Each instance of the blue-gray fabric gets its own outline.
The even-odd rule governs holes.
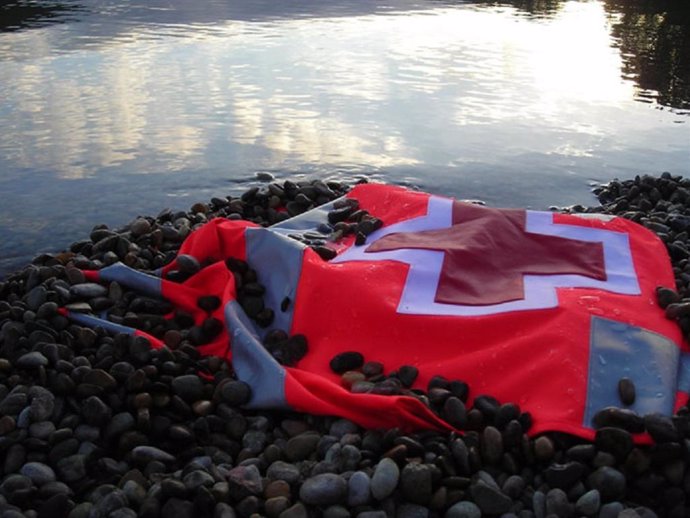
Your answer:
[[[618,392],[618,383],[621,378],[626,377],[633,381],[636,391],[635,403],[629,408],[641,415],[652,413],[661,413],[669,415],[673,412],[679,372],[680,350],[674,342],[663,336],[645,329],[598,317],[592,317],[590,336],[588,390],[583,426],[591,426],[594,415],[603,408],[609,406],[622,407]]]
[[[124,286],[136,289],[137,291],[150,296],[161,296],[161,278],[131,269],[122,263],[118,262],[99,271],[99,279],[107,281],[115,281]]]
[[[106,330],[117,333],[123,333],[132,335],[137,331],[133,328],[115,323],[91,315],[70,311],[69,318],[75,322],[92,328],[101,327]]]
[[[281,329],[289,333],[291,328],[297,287],[302,267],[302,261],[305,245],[284,235],[275,232],[271,229],[259,228],[248,228],[245,233],[246,239],[246,253],[247,261],[258,274],[258,280],[266,289],[264,300],[266,306],[274,310],[275,317],[270,329]],[[285,312],[281,310],[281,305],[286,296],[291,300]],[[269,330],[253,328],[262,338]]]
[[[677,386],[678,390],[683,392],[690,393],[690,353],[682,353],[680,356],[680,360]]]
[[[289,409],[286,401],[284,388],[286,371],[277,363],[263,346],[251,323],[239,304],[235,301],[230,301],[224,308],[226,322],[230,336],[232,356],[232,366],[240,380],[250,385],[252,394],[246,408],[259,409]]]

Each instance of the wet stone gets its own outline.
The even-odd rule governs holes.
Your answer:
[[[197,375],[182,375],[184,376],[179,376],[173,379],[171,385],[174,393],[183,399],[188,402],[193,402],[202,398],[203,396],[203,383]]]
[[[626,483],[625,476],[619,471],[610,467],[604,466],[599,468],[588,476],[587,480],[588,486],[592,489],[598,490],[603,501],[608,501],[620,499],[625,495]]]
[[[595,428],[612,427],[620,428],[633,433],[639,433],[644,431],[644,423],[642,418],[632,410],[613,407],[607,407],[594,414],[593,423]]]
[[[552,487],[567,490],[574,484],[579,481],[585,471],[585,466],[577,461],[573,461],[562,464],[554,463],[549,466],[545,472],[545,477],[548,484]]]
[[[671,418],[671,417],[660,414],[649,414],[644,416],[644,423],[647,431],[657,443],[673,442],[678,440],[678,433]]]
[[[410,463],[405,466],[402,471],[400,477],[400,485],[406,499],[410,502],[426,506],[431,498],[433,488],[431,471],[427,465]]]
[[[599,490],[593,489],[588,491],[578,498],[575,504],[575,510],[579,515],[590,516],[595,516],[599,510],[601,501]]]
[[[347,351],[339,354],[332,358],[329,365],[334,372],[338,374],[343,374],[344,372],[358,369],[364,365],[364,358],[361,353],[353,351]]]
[[[20,368],[27,369],[37,369],[44,366],[48,365],[48,359],[40,352],[35,351],[33,352],[27,353],[19,357],[16,362],[16,366]]]
[[[632,449],[633,445],[632,435],[623,429],[612,427],[605,427],[597,430],[595,438],[595,445],[602,451],[610,453],[621,463]]]
[[[106,287],[96,283],[87,283],[77,284],[70,287],[70,295],[77,299],[89,299],[99,297],[107,297],[108,293],[108,289]]]
[[[636,395],[634,383],[629,378],[625,377],[619,380],[618,385],[618,392],[620,400],[623,405],[629,406],[634,404]]]
[[[336,504],[345,502],[348,492],[347,482],[341,476],[331,473],[323,473],[307,479],[302,485],[299,492],[300,498],[303,502],[311,505],[324,506]]]
[[[221,389],[221,396],[223,401],[229,405],[234,407],[243,405],[249,401],[251,394],[251,390],[248,384],[244,383],[245,382],[231,380],[223,385]]]
[[[374,498],[380,501],[390,496],[397,486],[399,481],[400,471],[396,463],[392,460],[388,458],[383,458],[376,466],[371,482],[371,492]]]
[[[445,512],[445,518],[482,518],[482,511],[475,503],[468,501],[462,501],[454,504]]]
[[[367,473],[361,471],[357,471],[348,479],[348,491],[347,502],[348,506],[353,507],[365,505],[370,501],[371,495],[371,480]]]
[[[497,487],[488,483],[484,479],[479,479],[471,486],[470,490],[474,501],[483,513],[492,514],[501,514],[509,511],[512,505],[512,500]]]

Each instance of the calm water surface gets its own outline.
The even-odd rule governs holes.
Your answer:
[[[685,1],[653,2],[619,0],[475,2],[350,0],[308,1],[85,0],[78,2],[3,2],[0,12],[0,273],[19,266],[39,251],[57,250],[86,235],[94,223],[123,224],[140,214],[154,214],[164,207],[186,209],[195,201],[241,192],[256,181],[257,172],[270,172],[278,179],[320,176],[349,179],[360,175],[464,198],[481,198],[494,205],[542,207],[593,202],[590,184],[644,173],[690,174],[690,9]]]

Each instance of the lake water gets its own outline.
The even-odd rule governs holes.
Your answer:
[[[271,172],[277,179],[321,177],[348,179],[361,176],[464,198],[480,198],[493,205],[541,207],[595,202],[590,192],[592,183],[644,173],[690,174],[690,11],[689,2],[631,0],[470,2],[455,1],[273,0],[86,0],[57,2],[2,2],[0,12],[0,275],[21,265],[38,252],[57,250],[86,235],[95,223],[124,224],[140,214],[157,214],[162,208],[187,209],[196,201],[241,192],[257,182],[258,172]]]

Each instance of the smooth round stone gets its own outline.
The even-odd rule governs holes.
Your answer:
[[[550,465],[545,472],[545,477],[548,484],[553,488],[568,489],[578,481],[579,481],[585,471],[585,466],[580,463],[575,461],[571,461],[563,464],[554,463]]]
[[[191,491],[194,491],[201,486],[209,488],[215,484],[215,480],[210,474],[205,471],[201,470],[195,470],[184,476],[183,481],[186,488]]]
[[[284,449],[286,458],[293,462],[307,459],[315,451],[321,437],[319,434],[310,431],[298,435],[289,439]]]
[[[454,427],[460,429],[464,429],[467,425],[467,411],[464,403],[459,397],[451,396],[444,401],[442,414],[445,420]]]
[[[86,476],[86,456],[81,454],[75,454],[62,459],[57,462],[57,472],[61,479],[63,481],[68,484],[76,482]]]
[[[86,374],[82,380],[82,383],[94,385],[107,391],[115,389],[117,387],[117,383],[114,377],[104,370],[100,369],[93,369],[86,373]]]
[[[94,395],[87,398],[82,407],[82,413],[87,423],[93,426],[99,426],[108,422],[111,416],[111,410],[99,397]]]
[[[89,299],[99,297],[107,297],[108,293],[108,288],[96,283],[84,283],[71,286],[69,291],[71,296],[78,299]]]
[[[377,465],[371,480],[371,493],[375,499],[381,501],[391,495],[397,486],[399,481],[400,471],[396,463],[391,458],[383,458]]]
[[[37,486],[41,486],[49,482],[52,482],[56,480],[56,475],[52,468],[51,468],[45,464],[38,462],[30,462],[23,465],[19,473],[29,478]]]
[[[673,442],[678,440],[678,432],[675,427],[671,418],[671,417],[656,413],[654,414],[649,414],[644,416],[644,421],[646,430],[657,443]]]
[[[595,516],[599,510],[601,502],[599,490],[593,489],[579,497],[575,504],[575,509],[576,513],[586,516]]]
[[[482,455],[485,461],[490,464],[497,464],[501,461],[503,454],[503,441],[502,436],[499,430],[492,426],[487,426],[482,433],[481,450]]]
[[[284,511],[280,513],[279,518],[308,518],[308,513],[306,507],[300,502],[298,502],[293,505]]]
[[[0,417],[0,436],[2,436],[13,431],[16,427],[16,423],[15,419],[8,415]]]
[[[181,254],[177,256],[177,266],[179,270],[187,274],[194,274],[198,272],[201,268],[199,261],[194,257],[190,255],[186,254]]]
[[[484,479],[479,479],[471,486],[470,490],[474,501],[484,513],[491,514],[501,514],[509,511],[513,501],[497,487],[488,483]]]
[[[329,363],[331,369],[338,374],[342,374],[347,371],[356,370],[362,367],[364,363],[364,358],[361,353],[354,351],[347,351],[334,356]]]
[[[164,464],[169,464],[175,462],[175,457],[172,455],[158,448],[151,446],[144,446],[136,446],[131,452],[132,457],[134,461],[144,464],[153,461],[161,462]]]
[[[41,353],[37,351],[33,351],[25,354],[19,357],[16,361],[16,366],[23,369],[36,369],[48,365],[48,359]]]
[[[347,497],[348,489],[347,482],[341,476],[331,473],[323,473],[307,479],[302,485],[299,492],[300,498],[304,503],[312,505],[325,506],[343,503]]]
[[[351,514],[349,510],[344,507],[340,505],[331,505],[324,510],[322,516],[324,518],[350,518]]]
[[[482,513],[479,507],[475,503],[468,501],[460,501],[451,506],[445,513],[445,518],[482,518]]]
[[[383,373],[384,367],[381,362],[374,361],[370,361],[363,364],[361,370],[364,375],[368,377],[372,377],[377,376]]]
[[[629,406],[634,404],[636,397],[636,390],[633,381],[626,377],[624,377],[619,380],[617,388],[618,388],[618,394],[622,404],[626,406]]]
[[[400,485],[407,501],[415,504],[426,505],[431,498],[433,489],[432,484],[432,473],[428,466],[423,464],[408,463],[403,469],[400,476]]]
[[[240,406],[247,403],[251,396],[251,390],[248,384],[241,381],[232,380],[222,385],[220,393],[223,402],[233,407]]]
[[[28,431],[30,436],[39,439],[43,440],[47,440],[51,434],[55,431],[55,425],[50,421],[42,421],[40,422],[32,423],[29,427]]]
[[[588,476],[587,482],[590,487],[599,491],[602,500],[607,501],[616,500],[624,497],[626,488],[626,480],[624,475],[619,471],[613,468],[606,466],[599,468]]]
[[[568,516],[571,514],[569,501],[567,495],[562,489],[555,488],[548,491],[546,495],[546,510],[547,516],[553,514],[557,516]]]
[[[402,365],[398,370],[398,378],[402,383],[404,387],[409,388],[413,385],[417,378],[419,373],[418,368],[414,366],[408,365]]]
[[[535,456],[539,461],[546,462],[550,461],[553,457],[555,453],[555,447],[551,439],[545,436],[540,436],[535,440],[534,445],[534,452]]]
[[[182,375],[184,376],[179,376],[173,379],[171,384],[173,392],[186,401],[190,403],[203,398],[203,384],[200,378],[195,375]]]
[[[276,518],[285,510],[290,507],[290,502],[289,498],[282,496],[275,497],[269,498],[264,502],[264,507],[266,514],[267,518]]]
[[[594,442],[597,448],[601,451],[611,453],[618,461],[622,462],[633,448],[633,440],[630,433],[620,428],[610,427],[605,427],[597,430]]]
[[[130,227],[130,231],[134,237],[138,237],[149,233],[152,229],[151,225],[147,219],[141,217],[136,219],[131,223]]]
[[[128,412],[122,412],[113,416],[106,428],[105,433],[105,437],[109,439],[120,435],[135,427],[135,418]]]
[[[47,291],[45,287],[41,285],[39,285],[29,291],[29,292],[26,296],[26,303],[29,309],[33,311],[37,311],[42,304],[46,302],[47,296]]]
[[[49,390],[37,385],[29,388],[30,409],[29,414],[32,421],[44,421],[49,419],[53,413],[55,405],[55,397]]]
[[[613,407],[606,407],[595,414],[593,418],[593,424],[595,428],[613,427],[622,429],[632,433],[639,433],[644,431],[644,422],[641,416],[629,409]]]
[[[618,502],[611,502],[601,506],[599,513],[598,518],[617,518],[624,509],[623,503]]]
[[[349,507],[354,507],[368,504],[371,497],[371,478],[363,471],[357,471],[353,473],[348,481],[348,492],[347,503]]]
[[[293,464],[288,463],[284,461],[274,461],[267,469],[266,475],[269,480],[283,480],[289,484],[292,485],[298,482],[301,476],[299,468]]]

